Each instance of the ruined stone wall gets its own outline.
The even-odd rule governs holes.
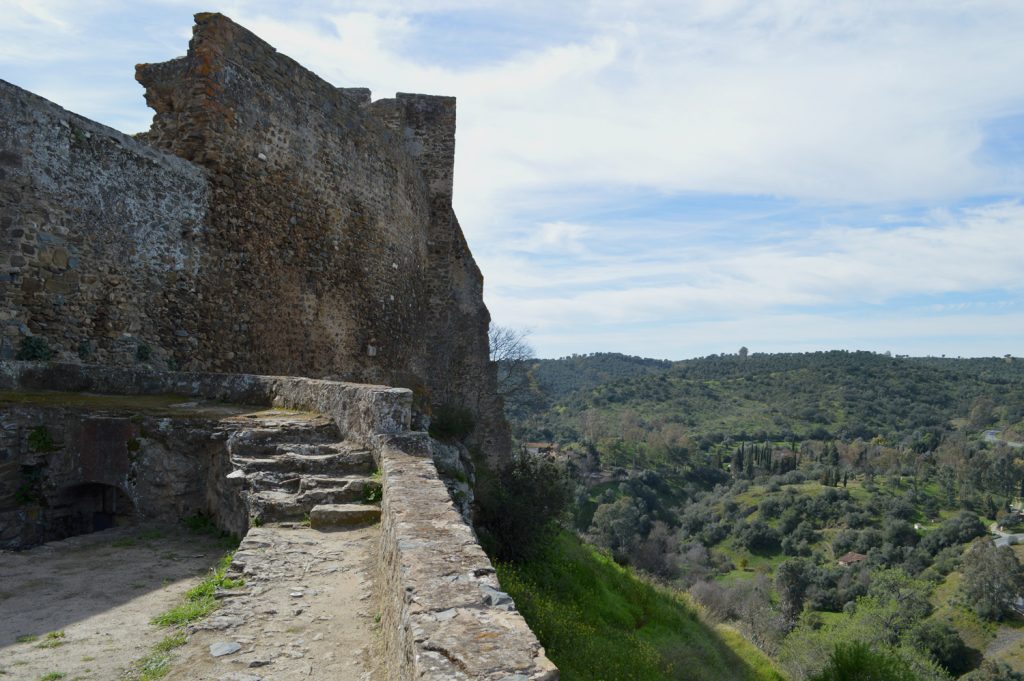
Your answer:
[[[195,339],[176,335],[181,310],[190,306],[202,256],[196,240],[205,229],[210,192],[203,169],[75,114],[0,80],[0,234],[0,357],[11,359],[27,335],[41,336],[62,358],[117,363],[135,362],[139,345],[176,351],[183,358],[196,348]]]
[[[245,513],[232,513],[222,469],[228,459],[216,418],[167,418],[135,413],[126,405],[115,412],[100,406],[28,403],[0,406],[0,549],[19,549],[95,530],[93,512],[108,511],[126,519],[138,517],[172,522],[199,513],[215,518],[228,530],[244,533]]]
[[[323,81],[252,34],[219,15],[199,15],[187,57],[165,63],[139,66],[137,75],[156,114],[149,140],[208,169],[213,179],[210,224],[203,243],[211,264],[200,272],[195,316],[182,324],[204,343],[195,362],[205,369],[314,376],[329,374],[378,383],[406,368],[418,375],[426,375],[420,331],[427,307],[429,192],[416,160],[405,151],[405,144],[365,111],[363,101]]]
[[[457,510],[438,475],[431,456],[432,441],[425,432],[410,431],[412,396],[411,390],[288,377],[158,372],[108,367],[0,362],[0,390],[28,391],[55,389],[134,395],[174,394],[243,403],[275,405],[318,412],[331,417],[343,436],[370,446],[380,467],[383,490],[378,585],[387,679],[397,681],[504,680],[557,681],[558,673],[508,595],[501,590],[495,570]],[[212,464],[208,468],[223,474],[226,469]],[[6,443],[0,430],[0,448]]]
[[[199,321],[212,344],[204,368],[340,378],[415,388],[426,405],[461,403],[485,413],[481,440],[490,452],[507,453],[508,434],[494,402],[486,336],[489,315],[482,301],[482,279],[451,209],[455,138],[455,99],[407,94],[370,104],[368,91],[336,88],[219,14],[199,14],[187,57],[163,64],[139,66],[136,77],[147,87],[147,100],[157,113],[149,137],[153,143],[206,167],[214,180],[208,244],[218,263],[203,279]],[[225,320],[212,331],[208,320]]]
[[[450,403],[468,406],[482,415],[475,440],[493,459],[508,456],[509,438],[487,358],[488,313],[482,301],[483,282],[451,207],[455,135],[455,99],[406,94],[372,103],[366,89],[334,87],[220,14],[199,14],[186,57],[136,68],[156,116],[143,144],[68,113],[39,98],[5,84],[0,112],[15,121],[0,136],[0,233],[9,281],[4,281],[7,344],[0,351],[10,358],[24,334],[43,336],[63,361],[82,357],[108,363],[148,362],[159,367],[320,377],[411,387],[424,409]]]

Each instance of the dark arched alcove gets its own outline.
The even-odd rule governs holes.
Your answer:
[[[135,508],[131,500],[119,487],[98,483],[84,483],[67,487],[61,490],[52,508],[55,528],[65,537],[89,533],[125,524],[135,516]]]

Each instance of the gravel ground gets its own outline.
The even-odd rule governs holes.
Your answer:
[[[198,582],[227,550],[215,539],[176,527],[140,525],[84,535],[18,552],[0,552],[0,680],[35,681],[48,675],[52,678],[109,681],[118,680],[135,660],[145,656],[168,632],[150,624],[151,618],[178,603],[185,591]]]

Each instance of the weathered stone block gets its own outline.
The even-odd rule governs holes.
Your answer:
[[[362,504],[328,504],[315,506],[310,512],[310,528],[323,530],[368,523],[379,522],[381,515],[381,508]]]

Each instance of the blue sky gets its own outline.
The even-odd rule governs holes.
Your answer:
[[[460,99],[455,207],[486,280],[486,299],[496,323],[528,329],[540,357],[606,350],[677,359],[748,348],[756,352],[843,348],[953,356],[1024,355],[1024,39],[1024,4],[1017,0],[871,1],[763,0],[678,0],[670,2],[484,2],[395,0],[390,2],[228,2],[217,7],[176,0],[152,3],[0,0],[0,77],[128,133],[147,128],[151,115],[132,76],[135,62],[164,60],[185,53],[194,11],[220,10],[338,86],[370,86],[376,99],[401,91],[455,95]]]

